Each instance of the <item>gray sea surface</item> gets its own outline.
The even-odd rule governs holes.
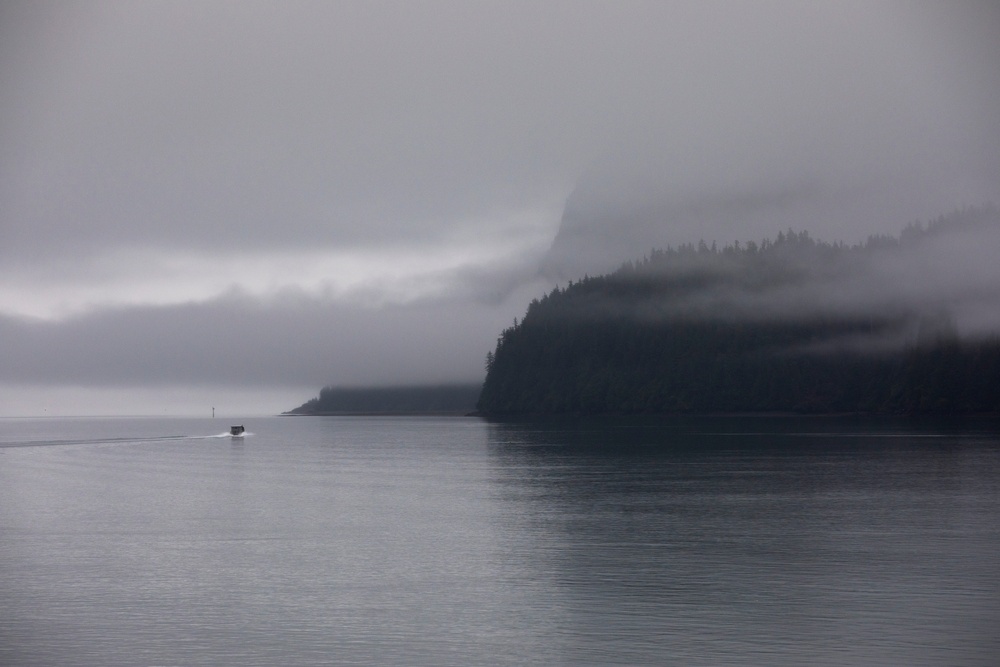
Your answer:
[[[475,418],[403,417],[274,417],[241,420],[249,433],[241,439],[225,435],[230,423],[209,419],[0,419],[0,665],[120,665],[909,665],[1000,665],[1000,422],[993,420],[935,421],[841,418],[747,417],[541,422],[491,424]]]

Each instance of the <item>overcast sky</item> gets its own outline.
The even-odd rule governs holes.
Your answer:
[[[758,239],[788,226],[789,215],[817,238],[852,242],[1000,196],[1000,12],[992,3],[834,2],[233,2],[51,3],[35,1],[0,4],[0,414],[208,412],[213,404],[229,414],[281,412],[309,399],[323,386],[481,380],[484,354],[530,299],[551,288],[536,270],[557,233],[568,197],[590,226],[641,199],[658,208],[657,244]]]

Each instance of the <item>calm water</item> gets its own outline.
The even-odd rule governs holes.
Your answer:
[[[245,421],[250,434],[242,440],[219,436],[229,422],[173,419],[0,420],[0,665],[1000,665],[1000,424],[744,418],[574,424],[491,425],[472,418],[267,418]]]

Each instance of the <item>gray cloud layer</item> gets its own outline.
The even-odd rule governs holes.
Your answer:
[[[5,355],[0,365],[0,374],[7,382],[113,386],[152,383],[171,385],[196,384],[272,386],[323,386],[329,383],[348,385],[467,381],[481,381],[484,354],[495,342],[496,332],[510,323],[499,319],[496,310],[448,302],[376,309],[325,302],[300,295],[285,295],[280,302],[264,303],[235,294],[205,303],[151,308],[138,307],[94,313],[61,323],[26,321],[9,317],[0,318],[0,339],[4,340]]]
[[[184,3],[125,5],[15,5],[5,9],[2,38],[3,123],[2,206],[6,254],[154,244],[203,247],[378,243],[429,238],[457,224],[565,193],[585,167],[607,151],[625,156],[616,166],[620,180],[649,179],[675,202],[745,196],[806,181],[836,197],[858,196],[860,190],[919,196],[931,182],[938,198],[920,196],[924,217],[993,195],[998,179],[998,12],[984,3],[945,8],[921,3],[840,3],[824,6],[789,3],[489,3]],[[645,146],[657,161],[635,165],[626,146]],[[874,210],[897,220],[914,212],[885,203]]]

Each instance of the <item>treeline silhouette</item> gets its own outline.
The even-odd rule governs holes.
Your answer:
[[[931,299],[922,303],[868,298],[863,292],[845,295],[838,285],[862,285],[878,278],[872,267],[892,257],[907,258],[906,248],[932,247],[925,242],[949,233],[1000,227],[997,209],[988,207],[961,210],[925,226],[913,223],[898,237],[874,236],[857,245],[823,243],[802,232],[788,231],[771,240],[722,247],[702,243],[658,250],[607,275],[581,279],[531,302],[523,319],[500,333],[495,350],[486,355],[486,378],[476,407],[484,415],[494,417],[535,414],[634,414],[750,412],[960,414],[1000,412],[1000,340],[996,336],[962,340],[956,334],[945,304]]]

